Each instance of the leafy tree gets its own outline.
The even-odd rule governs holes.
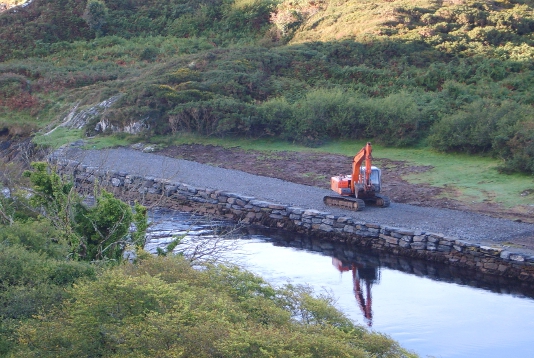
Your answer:
[[[30,199],[31,205],[39,210],[58,229],[69,244],[73,252],[77,251],[81,244],[81,240],[75,231],[74,214],[77,209],[81,208],[81,198],[77,195],[71,182],[65,182],[57,173],[53,172],[45,162],[36,162],[31,164],[33,170],[24,172],[24,176],[29,178],[33,188],[33,194]]]
[[[147,226],[147,210],[138,203],[135,207],[135,215],[131,207],[104,190],[95,190],[96,205],[90,207],[84,204],[81,196],[75,191],[72,182],[66,182],[44,162],[32,163],[33,171],[25,171],[24,175],[29,178],[33,186],[32,196],[30,200],[31,204],[55,226],[69,245],[71,254],[74,259],[93,260],[111,259],[120,261],[123,253],[128,243],[132,243],[138,249],[144,247],[144,237]],[[130,226],[134,222],[137,228],[130,238]]]
[[[108,9],[106,5],[103,1],[99,0],[88,0],[85,10],[83,14],[83,18],[91,29],[99,36],[103,34],[103,26],[106,24],[108,16]]]
[[[79,254],[83,258],[101,260],[105,258],[119,260],[121,259],[122,253],[127,243],[129,229],[133,219],[132,210],[127,204],[117,199],[110,193],[103,190],[96,198],[96,203],[95,207],[77,206],[75,216],[76,232],[79,236],[81,241]]]

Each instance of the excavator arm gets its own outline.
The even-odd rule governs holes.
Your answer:
[[[369,141],[355,156],[353,159],[352,173],[351,188],[352,193],[356,193],[355,183],[359,183],[363,184],[364,191],[368,191],[372,189],[371,183],[372,151],[372,147]],[[363,178],[361,178],[361,167],[364,160],[365,162],[365,173]]]

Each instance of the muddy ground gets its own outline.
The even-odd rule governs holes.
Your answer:
[[[289,152],[264,152],[249,150],[244,150],[238,147],[232,148],[224,148],[219,146],[194,144],[168,147],[156,153],[176,158],[189,160],[229,169],[233,169],[264,176],[272,177],[296,183],[325,188],[329,188],[329,178],[334,175],[341,174],[350,174],[353,157],[333,154]],[[468,211],[489,215],[489,216],[534,223],[534,214],[525,207],[506,208],[494,203],[469,203],[447,198],[446,189],[423,184],[411,184],[404,180],[402,176],[415,172],[423,172],[431,169],[431,167],[413,167],[402,161],[394,161],[386,159],[376,159],[373,164],[383,169],[383,187],[382,192],[390,197],[392,201],[414,205]]]

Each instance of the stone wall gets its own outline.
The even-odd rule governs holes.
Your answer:
[[[75,161],[56,161],[57,170],[61,173],[72,177],[79,189],[92,191],[93,183],[98,182],[116,195],[127,200],[137,200],[146,205],[154,205],[230,219],[243,224],[254,224],[277,228],[313,236],[324,242],[339,242],[386,252],[401,256],[414,257],[447,264],[456,267],[504,277],[516,278],[528,282],[534,282],[534,256],[510,252],[503,249],[474,244],[460,238],[451,237],[438,233],[424,232],[372,223],[357,221],[350,217],[332,215],[328,212],[324,212],[263,201],[256,198],[219,190],[195,187],[184,183],[175,182],[165,179],[132,175],[124,172],[104,171],[98,168],[85,166]]]

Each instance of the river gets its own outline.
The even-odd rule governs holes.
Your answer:
[[[354,321],[391,337],[396,340],[404,347],[417,353],[421,356],[444,357],[532,357],[532,335],[534,331],[534,291],[520,283],[489,276],[468,274],[464,271],[423,261],[405,259],[375,252],[367,252],[342,245],[334,245],[309,238],[270,230],[244,228],[237,237],[225,238],[220,242],[229,244],[231,249],[220,256],[224,260],[235,263],[260,276],[273,285],[278,286],[288,283],[309,285],[318,293],[327,293],[336,300],[336,306]],[[215,241],[219,237],[211,231],[223,227],[233,227],[231,223],[213,221],[174,211],[156,210],[151,213],[152,226],[148,235],[147,251],[155,252],[157,247],[164,248],[174,235],[186,235],[184,242],[198,240],[206,236]]]

